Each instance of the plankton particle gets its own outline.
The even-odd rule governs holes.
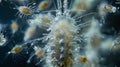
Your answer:
[[[83,63],[87,63],[88,61],[89,60],[85,57],[81,57],[83,58],[80,58],[80,62]]]
[[[34,48],[35,52],[35,55],[37,55],[37,57],[42,59],[43,57],[44,59],[44,53],[42,49],[38,47],[35,46]]]
[[[115,9],[117,8],[113,6],[106,3],[101,3],[103,4],[100,4],[98,11],[99,9],[99,14],[102,15],[106,14],[107,13],[115,13],[117,9]]]
[[[30,63],[30,61],[35,55],[40,59],[42,59],[36,64],[39,64],[44,58],[44,52],[41,48],[34,46],[35,53],[31,56],[30,57],[27,62],[28,63]]]
[[[20,45],[16,45],[10,52],[7,53],[11,54],[9,53],[17,54],[21,52],[23,50],[24,46]]]
[[[53,17],[49,14],[45,15],[46,14],[39,14],[35,15],[34,19],[30,19],[29,21],[31,22],[28,24],[32,25],[37,26],[40,28],[41,28],[45,29],[49,27],[52,21]]]
[[[34,35],[35,31],[35,27],[34,26],[30,26],[27,30],[24,37],[24,41],[26,41]]]
[[[6,42],[7,41],[3,34],[1,32],[0,35],[0,46],[3,46]]]
[[[3,27],[2,26],[4,25],[0,24],[0,46],[4,46],[7,40],[4,35],[3,35],[1,31],[2,31]]]
[[[17,9],[19,10],[21,14],[28,15],[34,14],[33,13],[33,12],[29,7],[25,6],[21,6]]]
[[[44,51],[42,49],[35,47],[34,50],[35,50],[35,54],[40,60],[40,61],[36,63],[36,65],[43,61],[44,59]]]
[[[42,50],[38,50],[40,51],[36,51],[38,52],[36,53],[39,58],[44,58],[44,55]]]
[[[11,26],[12,32],[13,33],[14,33],[18,30],[19,26],[17,22],[13,22]]]
[[[49,7],[49,3],[51,2],[48,1],[45,1],[41,2],[38,6],[38,10],[44,10],[48,8]]]

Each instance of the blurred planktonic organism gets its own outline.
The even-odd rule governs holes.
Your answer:
[[[100,63],[99,65],[100,60],[98,51],[101,50],[111,50],[120,49],[120,48],[115,47],[120,45],[116,43],[116,39],[118,42],[119,38],[109,38],[105,38],[105,34],[103,36],[100,30],[101,28],[101,24],[100,20],[102,20],[107,13],[115,13],[117,9],[117,8],[109,4],[103,0],[102,1],[98,0],[50,0],[46,0],[38,1],[41,3],[37,3],[37,1],[31,0],[15,0],[9,2],[16,3],[16,2],[21,3],[16,8],[18,11],[20,19],[23,18],[27,18],[23,16],[29,16],[26,20],[28,25],[28,27],[24,33],[23,42],[21,42],[21,45],[16,45],[10,50],[12,51],[8,51],[8,54],[17,54],[23,51],[23,49],[29,50],[29,45],[33,49],[30,56],[26,62],[31,64],[32,59],[35,59],[32,57],[36,57],[40,61],[34,64],[38,65],[38,67],[41,62],[45,62],[42,67],[100,67]],[[13,21],[11,25],[12,33],[14,33],[19,30],[20,26],[17,21]],[[2,34],[1,32],[0,35],[0,46],[2,46],[6,41],[6,40]],[[96,6],[92,3],[96,3],[100,2],[98,8],[97,6],[96,11],[92,11],[90,10]],[[99,20],[97,18],[96,20],[96,16],[102,18]],[[43,34],[42,30],[46,31],[46,33],[44,32]],[[38,35],[42,34],[42,36]]]
[[[7,40],[7,39],[2,32],[2,28],[3,28],[2,24],[0,24],[0,46],[5,46],[5,44]]]

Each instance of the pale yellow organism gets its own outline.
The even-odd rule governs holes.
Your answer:
[[[30,38],[35,34],[35,31],[36,27],[32,26],[30,26],[25,33],[24,40],[25,41],[26,41]]]
[[[14,33],[18,30],[19,26],[17,22],[14,21],[11,25],[12,33]]]
[[[107,13],[112,13],[116,12],[117,8],[113,6],[106,3],[101,3],[99,6],[98,11],[99,9],[99,13],[102,17],[103,16]]]
[[[58,40],[62,37],[64,37],[64,41],[67,45],[68,44],[74,41],[73,36],[74,36],[78,33],[75,33],[78,31],[74,28],[77,28],[70,22],[72,21],[65,20],[63,19],[59,21],[55,24],[53,26],[56,30],[53,32],[52,33],[55,37],[57,39],[53,41],[58,42],[56,40]]]
[[[103,11],[108,12],[114,12],[117,11],[112,9],[117,9],[111,5],[106,5],[103,9]]]
[[[44,57],[43,52],[44,51],[39,50],[41,51],[38,51],[37,55],[39,58],[43,58]]]
[[[35,56],[38,56],[36,57],[40,59],[41,60],[37,63],[35,64],[38,64],[42,61],[44,60],[44,51],[40,48],[36,46],[33,47],[35,48],[33,48],[35,52],[35,53],[31,55],[27,62],[28,63],[30,63],[31,59]]]
[[[22,45],[17,45],[9,52],[7,53],[11,54],[9,53],[17,54],[21,52],[24,48],[24,46]]]
[[[71,36],[75,34],[76,33],[76,29],[75,31],[74,26],[71,22],[72,21],[64,20],[65,19],[58,21],[59,22],[54,25],[54,26],[58,31],[58,32],[62,33],[67,36],[71,35]],[[56,30],[56,32],[57,32],[57,31]]]
[[[98,20],[97,20],[93,18],[92,18],[89,23],[90,23],[88,28],[84,31],[87,31],[83,33],[83,36],[84,34],[87,39],[87,42],[90,46],[91,44],[91,47],[96,49],[100,46],[102,38],[103,38],[103,36],[100,32],[100,26]]]
[[[73,59],[72,61],[73,56],[71,52],[73,47],[70,45],[74,44],[72,43],[77,41],[74,40],[74,36],[77,35],[78,29],[78,28],[75,24],[75,20],[71,18],[62,16],[58,16],[60,17],[56,17],[55,20],[54,19],[50,28],[47,30],[51,30],[52,31],[48,34],[52,36],[47,38],[51,39],[47,41],[50,43],[52,43],[51,45],[55,46],[55,48],[53,54],[50,55],[50,59],[51,61],[54,57],[55,61],[54,59],[52,62],[53,67],[55,66],[62,67],[73,67],[74,65]],[[47,62],[49,63],[48,60]],[[53,39],[52,37],[53,35]]]
[[[35,55],[40,58],[43,59],[44,57],[44,53],[42,49],[36,46],[34,47],[35,53]]]
[[[38,6],[38,10],[44,10],[48,8],[50,4],[50,1],[48,0],[44,0],[46,1],[42,1]]]
[[[58,30],[66,31],[70,29],[71,29],[71,27],[69,23],[69,22],[63,20],[63,22],[61,19],[61,21],[56,24],[55,23],[55,28],[60,29]]]
[[[41,17],[42,22],[41,20],[42,25],[41,23],[42,27],[46,27],[45,28],[49,26],[50,26],[51,22],[51,17],[48,15],[43,15],[43,17]],[[39,23],[39,25],[40,25],[40,24]]]
[[[76,7],[75,7],[77,11],[86,11],[87,7],[87,5],[86,0],[81,2],[80,1],[77,5],[76,3]]]
[[[19,10],[21,14],[25,15],[29,15],[33,14],[33,12],[29,7],[25,6],[21,6],[17,8],[19,9],[17,10]]]
[[[91,4],[95,2],[95,0],[75,0],[74,5],[73,3],[73,8],[72,8],[76,13],[81,14],[84,12],[88,11],[90,8],[91,10],[91,7],[95,5]]]
[[[88,63],[88,59],[85,57],[81,57],[80,59],[80,63]]]
[[[51,19],[47,16],[44,16],[43,20],[46,24],[50,24],[51,23]]]
[[[40,49],[36,51],[36,55],[38,58],[43,59],[44,57],[44,52]]]

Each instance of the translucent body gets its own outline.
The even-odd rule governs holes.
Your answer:
[[[29,40],[35,33],[35,31],[36,27],[32,26],[30,26],[25,33],[24,40],[25,41]]]
[[[107,13],[112,13],[116,12],[117,8],[113,6],[106,3],[101,3],[99,6],[98,11],[99,9],[99,14],[103,16],[104,15]]]
[[[81,59],[80,57],[80,62],[83,63],[87,63],[88,61],[88,59],[84,57],[82,57]]]
[[[39,10],[43,10],[47,9],[50,3],[49,0],[45,0],[47,1],[43,1],[39,4],[37,9]]]
[[[19,26],[17,22],[13,22],[11,25],[12,33],[14,33],[18,30]]]
[[[31,9],[29,7],[25,6],[21,6],[17,9],[19,10],[21,14],[27,15],[31,15],[33,13]]]
[[[29,21],[29,25],[34,26],[32,25],[37,26],[40,28],[41,28],[45,29],[49,27],[52,22],[51,22],[53,18],[50,14],[45,14],[47,15],[43,14],[36,14],[34,17],[34,19],[30,19]]]
[[[3,34],[1,32],[0,35],[0,46],[3,46],[6,42],[7,41]]]
[[[7,53],[10,53],[17,54],[21,52],[24,48],[25,47],[21,45],[17,45],[9,52]]]

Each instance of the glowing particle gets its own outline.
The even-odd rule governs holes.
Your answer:
[[[14,33],[18,30],[19,26],[17,22],[13,22],[11,26],[12,32]]]
[[[38,6],[38,10],[43,10],[47,9],[49,5],[49,1],[42,1]]]
[[[19,13],[26,15],[30,15],[34,13],[32,11],[29,7],[25,6],[21,6],[17,9],[21,12]]]
[[[21,52],[24,48],[25,47],[21,45],[17,45],[9,52],[7,53],[10,53],[17,54]]]

